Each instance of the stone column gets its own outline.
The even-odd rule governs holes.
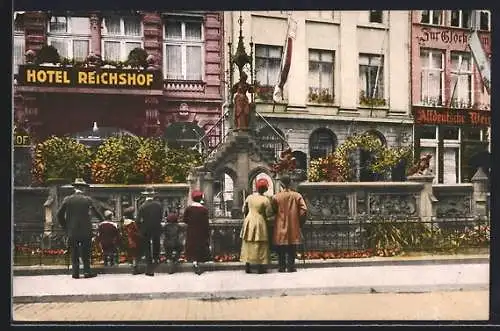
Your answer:
[[[187,180],[189,185],[189,190],[187,200],[187,206],[188,206],[193,202],[191,198],[191,193],[195,190],[197,189],[199,182],[198,183],[199,178],[197,174],[194,173],[194,171],[191,171],[188,176]]]
[[[423,222],[429,222],[433,219],[431,218],[436,215],[434,205],[439,200],[434,196],[432,184],[434,179],[434,175],[414,175],[408,177],[408,181],[413,182],[423,183],[423,187],[417,200],[418,214]]]
[[[92,13],[90,16],[90,22],[91,40],[90,49],[91,53],[92,53],[101,57],[101,23],[102,21],[100,16],[96,13]]]
[[[211,220],[214,216],[213,199],[214,199],[213,194],[213,187],[214,179],[211,173],[210,172],[206,172],[203,176],[203,185],[202,190],[204,193],[204,199],[205,205],[208,209],[209,213],[209,217]]]
[[[475,215],[482,217],[486,217],[489,213],[488,208],[489,208],[488,197],[488,191],[489,193],[488,184],[488,178],[484,171],[482,167],[479,167],[474,175],[471,180],[473,187],[473,198],[472,209]]]
[[[248,141],[249,135],[248,131],[238,131],[236,134],[237,147],[236,150],[238,154],[236,164],[236,171],[238,176],[235,184],[234,182],[233,199],[233,207],[231,213],[232,219],[239,219],[243,217],[242,212],[243,203],[247,193],[249,176],[249,161],[250,163],[248,152]]]

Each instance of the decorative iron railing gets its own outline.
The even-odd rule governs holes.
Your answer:
[[[425,222],[416,217],[371,217],[364,216],[353,218],[331,218],[321,221],[309,220],[302,229],[303,242],[298,251],[298,257],[313,258],[365,257],[378,255],[389,256],[411,252],[450,253],[466,249],[488,249],[490,240],[490,219],[485,217],[464,218],[433,218]],[[56,227],[50,232],[46,232],[40,227],[18,227],[14,228],[13,265],[65,265],[69,268],[70,260],[66,236],[61,228]],[[242,221],[220,220],[210,225],[211,254],[215,261],[238,261],[241,244],[240,233]],[[95,233],[92,246],[92,264],[97,265],[103,263]],[[126,255],[127,243],[123,235],[123,239],[117,247],[120,253],[117,257],[117,263],[125,263],[129,261]],[[180,240],[183,244],[185,240],[185,227],[184,225]],[[166,260],[162,243],[162,260]]]

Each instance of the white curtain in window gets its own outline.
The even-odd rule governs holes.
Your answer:
[[[319,66],[318,62],[311,61],[309,64],[308,82],[308,86],[315,89],[320,87],[320,81]]]
[[[50,45],[51,45],[57,49],[60,57],[63,58],[68,58],[68,40],[64,39],[53,39],[50,41]]]
[[[258,58],[257,57],[255,61],[256,65],[256,79],[259,83],[260,84],[264,86],[268,85],[267,76],[266,63],[266,59]]]
[[[120,43],[121,42],[111,41],[105,41],[104,44],[104,59],[108,61],[121,61]]]
[[[165,25],[165,33],[166,39],[181,39],[182,37],[181,23],[176,21],[167,21]]]
[[[186,46],[186,68],[187,80],[202,80],[202,65],[201,46]]]
[[[74,40],[73,43],[73,59],[80,61],[81,61],[85,60],[89,53],[89,41],[87,40]]]
[[[201,24],[202,23],[194,22],[186,22],[185,24],[185,28],[186,40],[190,40],[191,41],[196,40],[198,41],[202,39]]]
[[[421,86],[422,90],[422,100],[429,102],[434,101],[438,102],[440,99],[442,91],[441,86],[441,71],[437,70],[423,69],[422,72]]]
[[[124,19],[124,30],[125,35],[130,36],[140,36],[141,34],[141,21],[139,17],[127,17],[125,18]]]
[[[167,79],[183,79],[182,68],[182,55],[181,46],[177,45],[167,45],[166,48],[167,72]]]
[[[445,184],[457,184],[457,164],[456,164],[458,153],[458,148],[445,148],[443,156],[444,169],[443,182]]]
[[[89,35],[90,33],[90,19],[87,17],[71,17],[71,30],[72,34],[77,34],[81,35],[81,34],[85,35]]]
[[[121,27],[120,18],[118,17],[106,17],[104,20],[104,24],[106,32],[109,35],[121,35]]]
[[[13,71],[14,73],[18,73],[18,66],[24,63],[25,43],[25,42],[24,38],[14,36],[13,65],[14,66]]]
[[[471,101],[471,75],[467,74],[463,74],[459,75],[455,74],[451,74],[451,95],[453,95],[454,101],[457,101],[465,106],[465,104],[470,105]],[[458,82],[456,81],[458,77]]]

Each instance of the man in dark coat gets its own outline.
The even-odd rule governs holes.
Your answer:
[[[193,203],[184,210],[183,221],[187,225],[186,238],[186,249],[185,251],[187,259],[193,263],[193,269],[196,274],[200,275],[202,272],[197,262],[206,262],[209,258],[209,218],[208,209],[200,203],[203,199],[203,193],[200,191],[192,191],[192,197]]]
[[[156,194],[153,187],[148,187],[142,194],[146,197],[146,201],[138,208],[137,220],[141,234],[144,240],[142,248],[143,247],[145,250],[147,262],[146,275],[150,276],[154,276],[154,267],[159,263],[160,247],[160,238],[162,230],[163,208],[160,202],[153,199],[154,195]],[[151,242],[152,244],[152,252],[151,249]]]
[[[57,218],[59,223],[68,234],[70,253],[71,251],[72,269],[72,278],[79,279],[79,258],[81,257],[83,261],[84,275],[85,278],[91,278],[98,275],[91,272],[90,267],[92,232],[92,226],[90,214],[91,209],[102,222],[105,218],[100,214],[91,197],[85,194],[83,190],[89,186],[83,179],[77,178],[73,184],[75,191],[72,195],[65,197],[57,213]]]
[[[273,242],[278,253],[279,267],[279,272],[296,272],[295,264],[296,250],[296,246],[301,243],[301,230],[306,220],[307,210],[306,204],[302,195],[291,188],[291,178],[287,175],[282,175],[280,180],[284,187],[283,191],[279,192],[272,197],[272,203],[276,214],[273,231]]]

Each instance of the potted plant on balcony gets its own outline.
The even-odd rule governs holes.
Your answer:
[[[147,60],[148,56],[147,52],[142,48],[134,48],[134,49],[130,51],[129,56],[128,54],[127,64],[133,68],[146,68],[148,64]]]
[[[263,101],[268,102],[273,100],[274,87],[272,86],[265,86],[261,85],[259,81],[255,81],[254,83],[255,89],[255,94],[257,98],[261,101]]]
[[[362,106],[373,107],[383,107],[387,106],[387,103],[385,99],[376,97],[366,96],[365,91],[361,91],[360,94],[359,104]]]
[[[60,63],[60,56],[57,49],[54,46],[50,45],[43,45],[42,47],[37,53],[35,60],[35,64],[43,66],[53,66],[59,63]]]

